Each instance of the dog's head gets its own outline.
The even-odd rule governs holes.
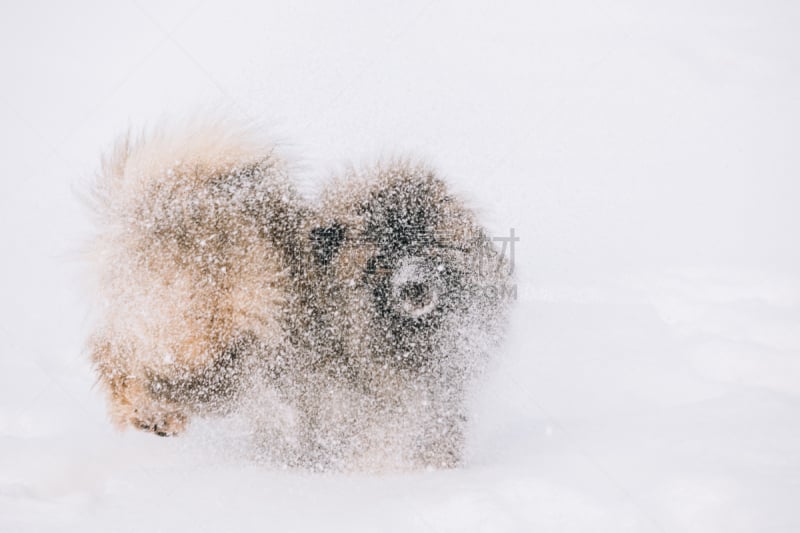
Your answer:
[[[428,168],[404,163],[396,163],[370,170],[368,179],[355,174],[336,184],[337,188],[326,196],[320,214],[323,222],[310,230],[311,249],[320,282],[326,289],[318,292],[333,300],[325,315],[337,326],[328,330],[369,353],[356,355],[391,359],[416,366],[443,353],[442,345],[468,316],[491,312],[483,298],[484,286],[492,280],[487,264],[496,265],[498,256],[468,208],[448,191],[445,183]]]

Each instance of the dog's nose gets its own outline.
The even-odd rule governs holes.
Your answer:
[[[430,262],[423,258],[415,257],[409,257],[401,260],[391,278],[392,297],[399,311],[412,318],[421,318],[436,309],[442,289],[437,270]]]
[[[424,305],[429,300],[430,290],[428,284],[421,282],[407,282],[399,288],[399,292],[400,298],[415,305]]]

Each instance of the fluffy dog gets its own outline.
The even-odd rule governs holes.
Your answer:
[[[298,324],[305,338],[304,350],[312,354],[314,363],[306,367],[294,387],[300,409],[303,447],[311,464],[338,467],[383,468],[387,465],[450,467],[461,461],[466,417],[465,394],[500,337],[507,302],[503,297],[509,279],[506,265],[471,212],[428,167],[399,160],[357,172],[353,170],[335,180],[323,195],[316,222],[310,225],[301,293],[306,294],[304,321]]]
[[[275,371],[289,359],[285,313],[292,294],[291,276],[297,231],[305,217],[301,201],[288,182],[286,166],[271,147],[246,130],[223,123],[206,122],[171,131],[163,130],[138,139],[125,136],[104,161],[94,194],[100,232],[91,250],[97,271],[100,321],[90,341],[91,357],[109,399],[112,419],[120,426],[132,426],[167,436],[180,432],[191,415],[229,410],[242,388],[242,379],[266,368]]]
[[[401,160],[343,174],[327,188],[318,207],[309,207],[292,188],[285,163],[247,131],[222,123],[205,123],[171,133],[161,132],[136,140],[125,137],[105,161],[95,190],[100,232],[93,248],[97,269],[100,321],[90,341],[91,356],[109,400],[111,417],[120,427],[131,426],[163,435],[180,433],[192,416],[242,410],[253,420],[262,455],[274,462],[316,469],[382,469],[412,466],[453,467],[463,455],[467,391],[499,339],[506,308],[507,266],[465,203],[456,198],[431,168]]]

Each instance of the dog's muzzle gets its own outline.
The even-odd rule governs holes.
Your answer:
[[[418,257],[408,257],[401,259],[390,280],[392,302],[397,311],[410,318],[417,319],[427,316],[437,308],[444,290],[444,284],[440,278],[439,270],[431,261]]]

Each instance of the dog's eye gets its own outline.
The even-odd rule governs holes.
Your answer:
[[[367,263],[364,272],[369,275],[375,274],[377,267],[377,258],[373,257],[367,261]]]
[[[313,253],[317,264],[322,265],[327,265],[331,261],[338,251],[345,237],[345,227],[338,223],[333,223],[332,225],[319,227],[312,229],[310,233],[310,237]]]

